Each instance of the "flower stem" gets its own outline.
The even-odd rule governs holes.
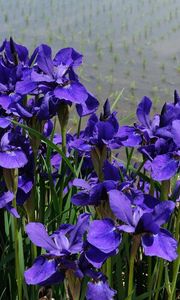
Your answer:
[[[14,235],[14,239],[15,257],[15,264],[16,280],[18,292],[18,300],[22,300],[22,276],[20,268],[19,250],[18,237],[18,228],[17,219],[14,217],[12,217],[13,219]],[[16,209],[16,199],[14,199],[13,201],[13,205]]]
[[[173,298],[173,296],[175,292],[177,279],[180,265],[180,242],[179,240],[178,252],[178,257],[173,263],[173,274],[171,288],[172,300]],[[178,213],[176,218],[175,235],[175,237],[178,241],[180,236],[180,205],[178,208]],[[171,298],[170,298],[167,300],[171,300]]]
[[[129,264],[129,273],[128,290],[128,300],[131,300],[133,295],[134,278],[134,264],[137,252],[137,251],[139,247],[141,236],[139,235],[134,235],[133,238],[131,252]]]
[[[63,103],[60,106],[59,112],[58,113],[58,117],[61,129],[62,143],[62,150],[65,155],[66,155],[66,140],[67,126],[69,118],[69,108],[67,104]],[[65,160],[62,160],[61,167],[61,174],[62,178],[60,190],[60,213],[62,213],[63,207],[63,193],[65,181],[65,177],[66,165],[64,161]]]
[[[112,259],[113,258],[109,257],[106,262],[107,269],[106,267],[107,272],[106,272],[110,287],[112,283]]]

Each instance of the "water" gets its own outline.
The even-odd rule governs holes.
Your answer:
[[[65,0],[0,0],[0,34],[1,40],[12,35],[16,42],[24,44],[32,51],[34,47],[42,43],[47,43],[52,47],[54,55],[61,47],[73,47],[84,54],[84,62],[79,74],[85,85],[97,96],[101,103],[109,96],[111,104],[123,88],[122,97],[118,103],[117,108],[123,118],[133,114],[136,105],[145,94],[154,100],[154,110],[158,110],[164,101],[171,101],[174,89],[180,90],[180,0],[174,0]]]

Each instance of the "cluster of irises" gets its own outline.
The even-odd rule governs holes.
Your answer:
[[[0,191],[0,207],[8,211],[14,220],[14,245],[16,269],[21,258],[18,253],[18,244],[16,232],[25,224],[24,249],[30,239],[32,243],[24,255],[30,255],[25,260],[27,264],[24,276],[27,285],[52,286],[60,283],[66,299],[77,300],[81,299],[96,300],[98,296],[103,300],[118,299],[133,299],[144,292],[144,299],[175,299],[177,277],[180,260],[178,256],[178,247],[180,219],[179,212],[180,181],[178,175],[180,164],[180,97],[175,90],[173,101],[164,104],[160,114],[156,114],[151,119],[150,114],[152,102],[145,96],[136,108],[137,122],[130,126],[120,126],[116,112],[111,112],[109,100],[105,101],[100,118],[96,112],[100,102],[81,83],[76,70],[82,63],[82,55],[72,48],[60,49],[53,58],[51,48],[46,45],[39,45],[30,56],[26,47],[15,43],[11,37],[10,41],[4,41],[0,49],[0,164],[1,168]],[[75,106],[79,120],[77,132],[68,129],[70,111]],[[17,290],[18,299],[32,299],[23,293],[22,274],[16,270]],[[84,116],[89,116],[84,130],[81,129],[81,121]],[[142,282],[135,277],[136,268],[143,278]],[[56,120],[59,120],[59,133],[54,132],[57,128]],[[46,296],[41,290],[41,296]]]

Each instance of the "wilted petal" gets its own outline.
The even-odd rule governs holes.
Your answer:
[[[178,255],[177,252],[177,242],[167,230],[163,229],[161,229],[159,233],[157,235],[153,235],[151,236],[147,234],[142,237],[142,244],[144,249],[145,255],[152,256],[157,256],[169,261],[172,261],[176,259]]]
[[[111,209],[116,217],[120,220],[127,224],[132,225],[133,225],[132,220],[132,212],[131,203],[130,201],[125,194],[117,190],[112,190],[108,192],[109,196],[109,200]]]
[[[45,228],[41,223],[36,222],[32,222],[26,225],[26,233],[27,233],[29,238],[35,245],[43,248],[49,251],[57,250],[57,248],[55,244],[48,234]]]
[[[89,282],[87,286],[87,290],[86,295],[87,300],[97,300],[98,298],[102,300],[113,300],[116,293],[116,291],[110,288],[107,282],[100,281],[96,283]]]
[[[103,220],[96,220],[91,223],[89,229],[87,237],[88,242],[92,245],[99,249],[101,251],[105,253],[108,253],[117,249],[121,241],[121,236],[119,232],[117,230],[115,226],[113,221],[110,219],[105,219]]]

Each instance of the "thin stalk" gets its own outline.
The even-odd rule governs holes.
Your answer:
[[[147,290],[149,293],[151,290],[151,281],[152,275],[151,277],[152,271],[152,259],[149,255],[147,259],[148,259],[148,271],[147,286]],[[151,299],[151,294],[150,292],[149,298],[149,300]]]
[[[161,285],[162,278],[163,272],[163,268],[164,266],[163,261],[164,260],[160,259],[159,264],[159,268],[158,268],[159,270],[158,275],[158,279],[156,288],[156,292],[154,300],[158,300],[159,298],[159,293]]]
[[[133,295],[134,279],[134,265],[137,252],[137,251],[139,247],[141,236],[139,235],[134,235],[133,238],[132,246],[131,251],[129,265],[129,273],[128,290],[128,300],[129,300],[133,299]]]
[[[66,140],[67,126],[69,118],[69,108],[67,104],[63,103],[62,103],[60,107],[60,109],[58,113],[58,117],[61,129],[62,145],[62,151],[66,156]],[[62,213],[63,207],[63,194],[65,181],[65,177],[66,165],[64,161],[65,160],[62,160],[61,167],[61,174],[62,178],[60,190],[60,213]]]
[[[159,268],[158,279],[156,289],[155,299],[153,300],[158,300],[159,298],[159,293],[161,285],[162,279],[163,274],[164,264],[162,259],[160,259],[159,264]],[[165,180],[167,181],[162,181],[161,188],[161,193],[160,197],[162,201],[168,200],[168,197],[170,189],[170,180]]]
[[[18,300],[22,300],[22,279],[20,267],[19,247],[18,233],[18,229],[17,218],[13,217],[12,218],[12,229],[14,237],[14,241],[15,257],[15,266],[16,280],[18,292]],[[18,184],[18,169],[3,169],[3,173],[7,188],[14,194],[14,198],[12,203],[14,208],[17,209],[16,202],[16,196]]]
[[[18,227],[17,220],[14,216],[13,218],[14,232],[14,238],[15,256],[15,265],[16,279],[18,291],[18,300],[22,300],[22,279],[20,267],[19,251],[18,238]],[[16,208],[16,201],[14,198],[13,203],[14,208]]]
[[[112,283],[112,259],[110,256],[106,262],[106,267],[107,265],[106,270],[106,272],[110,287]]]
[[[179,241],[178,252],[178,257],[173,263],[173,274],[171,288],[172,298],[175,292],[177,280],[179,270],[180,266],[180,243]],[[176,219],[175,233],[175,237],[178,241],[179,240],[180,232],[180,205],[178,208],[178,213]],[[170,300],[169,298],[168,300]]]
[[[168,200],[168,196],[170,191],[170,180],[164,180],[163,182],[162,180],[161,189],[161,200]]]
[[[127,159],[127,167],[126,168],[128,172],[131,160],[134,150],[134,148],[131,148],[129,153],[128,148],[126,148],[127,150],[126,149]]]

